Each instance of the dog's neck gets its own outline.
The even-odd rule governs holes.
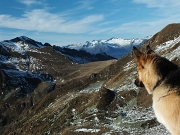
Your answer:
[[[174,75],[179,74],[180,74],[179,71],[180,71],[178,67],[177,69],[173,69],[169,71],[166,71],[166,73],[162,73],[161,75],[163,77],[161,79],[157,81],[156,85],[153,87],[153,92],[164,80],[166,84],[169,80],[172,80],[172,79],[174,76]],[[179,83],[179,82],[178,81],[178,83]],[[170,79],[170,78],[171,78],[171,79]]]
[[[164,79],[163,78],[159,80],[158,80],[156,84],[153,88],[153,91],[161,84]]]

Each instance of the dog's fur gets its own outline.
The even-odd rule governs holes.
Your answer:
[[[135,84],[139,87],[145,87],[148,92],[148,93],[153,95],[153,108],[156,116],[159,122],[163,124],[170,132],[173,135],[180,135],[180,71],[179,67],[165,58],[160,56],[153,51],[150,47],[151,46],[147,46],[146,49],[146,53],[143,53],[139,51],[136,47],[133,47],[133,51],[135,56],[137,66],[138,76],[136,80],[135,79]]]

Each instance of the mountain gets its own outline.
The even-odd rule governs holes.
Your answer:
[[[62,54],[72,61],[79,64],[83,64],[96,61],[101,61],[115,59],[117,59],[113,57],[109,55],[108,55],[104,52],[96,54],[92,54],[87,52],[83,50],[78,50],[66,48],[64,48],[57,46],[53,46],[53,49]]]
[[[42,73],[41,72],[42,65],[38,65],[37,63],[37,59],[34,59],[29,53],[37,52],[37,48],[44,48],[44,47],[40,42],[36,42],[26,37],[19,37],[21,38],[17,38],[0,42],[0,69],[1,75],[0,73],[1,81],[1,85],[0,83],[1,91],[2,95],[7,93],[13,89],[18,89],[20,95],[26,95],[26,94],[31,92],[37,87],[40,82],[44,81],[48,81],[52,82],[54,80],[52,75],[48,74]]]
[[[83,50],[92,54],[105,53],[115,58],[119,58],[128,53],[131,52],[132,46],[134,46],[138,47],[142,45],[145,41],[151,37],[152,36],[149,36],[145,38],[130,39],[114,38],[113,38],[106,40],[94,40],[90,42],[88,41],[84,44],[75,44],[64,46],[64,48],[66,48],[78,50]]]
[[[4,135],[18,134],[22,135],[47,134],[57,135],[55,134],[66,135],[91,135],[126,134],[160,134],[169,135],[168,131],[160,124],[157,121],[151,106],[152,104],[152,97],[143,89],[137,88],[134,84],[134,80],[137,75],[135,62],[131,52],[119,59],[115,59],[103,61],[90,62],[85,64],[78,64],[71,61],[66,56],[49,44],[42,44],[36,41],[33,44],[30,39],[26,37],[19,37],[15,40],[8,40],[0,42],[0,128],[0,134]],[[140,50],[144,50],[146,45],[150,45],[156,52],[177,64],[180,65],[180,59],[179,55],[180,45],[180,24],[170,24],[154,35],[140,46]],[[29,40],[27,44],[25,38]]]

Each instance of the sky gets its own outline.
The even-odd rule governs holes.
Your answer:
[[[77,44],[84,43],[88,41],[104,39],[109,39],[113,37],[129,39],[130,38],[143,38],[147,36],[153,35],[162,29],[162,28],[171,23],[180,23],[180,0],[0,0],[0,41],[12,39],[16,37],[22,36],[26,36],[40,42],[45,43],[49,43],[52,45],[65,46],[71,44]]]

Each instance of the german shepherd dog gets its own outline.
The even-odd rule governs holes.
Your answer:
[[[146,48],[146,53],[143,53],[140,51],[135,47],[133,47],[133,52],[135,56],[138,74],[138,76],[136,80],[135,81],[135,85],[139,87],[145,87],[149,94],[152,94],[153,102],[153,108],[156,116],[159,122],[163,124],[170,132],[173,135],[180,135],[180,70],[178,66],[165,58],[160,56],[153,51],[150,47],[149,44]]]

